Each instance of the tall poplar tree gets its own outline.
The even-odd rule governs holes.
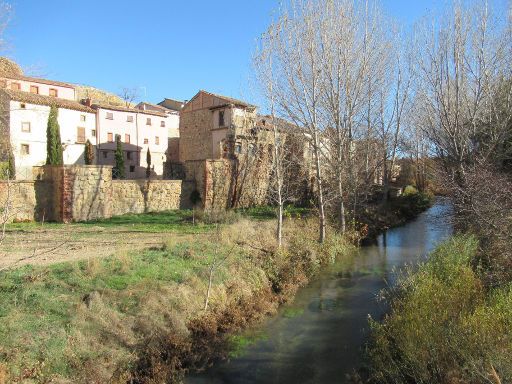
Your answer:
[[[52,106],[49,114],[47,126],[47,156],[46,165],[63,165],[63,151],[60,134],[60,127],[58,121],[58,109],[56,106]]]

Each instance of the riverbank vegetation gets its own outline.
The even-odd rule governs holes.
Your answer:
[[[420,266],[416,272],[409,271],[404,273],[396,287],[387,292],[392,311],[382,322],[372,321],[373,337],[370,353],[373,372],[371,382],[397,384],[404,383],[507,383],[512,381],[512,285],[507,284],[497,287],[485,287],[485,267],[474,262],[478,259],[478,240],[473,236],[466,235],[455,237],[438,247],[430,256],[429,260]]]
[[[0,273],[0,376],[8,382],[126,382],[130,379],[140,383],[177,381],[187,370],[204,368],[217,358],[226,357],[233,342],[228,335],[274,312],[279,304],[288,300],[322,265],[341,257],[350,257],[353,245],[333,230],[325,244],[318,244],[314,218],[287,219],[283,246],[278,248],[273,237],[273,222],[238,218],[233,224],[213,225],[208,235],[174,239],[161,246],[139,252],[128,252],[105,258],[94,258],[44,266],[26,266]]]

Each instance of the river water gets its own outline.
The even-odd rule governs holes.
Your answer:
[[[351,260],[340,261],[327,268],[306,287],[299,290],[294,301],[280,309],[279,313],[255,329],[249,330],[243,336],[254,341],[250,345],[226,362],[221,362],[205,372],[188,376],[185,382],[189,384],[212,383],[262,384],[335,383],[348,383],[347,375],[363,364],[363,349],[368,333],[368,315],[379,320],[386,310],[385,304],[377,299],[379,292],[396,281],[396,273],[406,265],[416,265],[441,241],[452,234],[450,219],[451,207],[448,200],[438,197],[434,206],[413,221],[401,227],[391,229],[378,237],[375,244],[361,247]]]

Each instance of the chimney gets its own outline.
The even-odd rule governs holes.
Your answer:
[[[85,98],[87,99],[82,99],[82,104],[86,106],[91,107],[92,105],[92,99],[90,98]]]

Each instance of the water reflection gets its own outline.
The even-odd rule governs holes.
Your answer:
[[[404,226],[390,230],[378,237],[376,244],[360,248],[347,272],[347,262],[335,264],[326,270],[306,288],[300,290],[292,305],[282,309],[279,315],[269,320],[257,331],[265,333],[267,337],[261,339],[247,349],[243,355],[225,363],[221,363],[204,373],[190,376],[185,381],[190,384],[208,383],[345,383],[345,375],[361,364],[362,354],[360,350],[366,337],[368,314],[377,319],[381,317],[385,309],[376,299],[377,293],[388,284],[393,284],[396,279],[396,271],[406,264],[416,264],[441,241],[451,235],[452,229],[450,218],[451,207],[447,199],[438,199],[435,205],[416,220]]]

